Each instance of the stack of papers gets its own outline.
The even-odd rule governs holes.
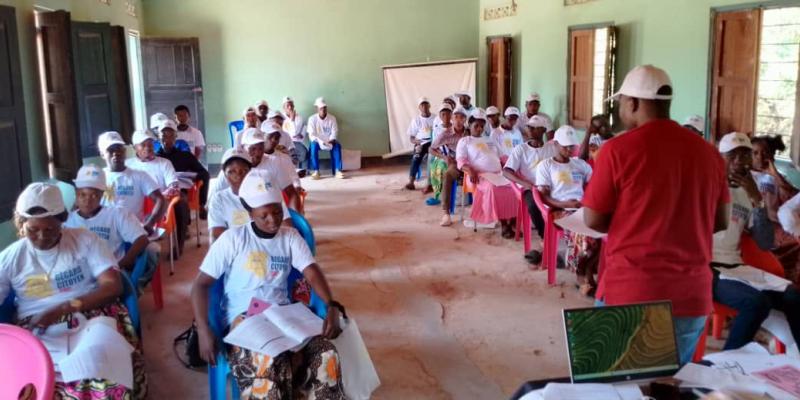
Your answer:
[[[287,351],[296,351],[303,347],[309,339],[322,333],[323,321],[311,311],[308,307],[301,303],[295,303],[284,306],[272,306],[263,312],[247,318],[233,329],[223,340],[226,343],[273,357]]]
[[[549,383],[544,389],[532,391],[519,399],[522,400],[583,400],[587,399],[598,400],[639,400],[644,397],[638,385],[629,383],[613,385],[611,384],[581,384]]]
[[[756,268],[745,265],[732,268],[716,268],[720,273],[720,279],[725,279],[739,281],[759,290],[765,290],[784,291],[791,283],[790,281]]]
[[[59,374],[58,380],[64,382],[72,382],[85,379],[100,378],[115,382],[129,388],[133,388],[133,376],[131,354],[134,349],[116,330],[116,322],[112,317],[94,317],[92,320],[78,319],[79,323],[78,327],[69,330],[66,323],[51,326],[44,333],[37,336],[48,350],[53,361],[55,369]]]
[[[593,230],[587,226],[584,221],[584,209],[581,208],[573,213],[563,218],[555,220],[554,223],[566,230],[578,234],[594,238],[603,238],[608,235]]]

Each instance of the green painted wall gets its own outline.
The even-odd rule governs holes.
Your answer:
[[[203,80],[207,142],[229,147],[227,121],[240,118],[243,109],[261,99],[266,99],[272,107],[278,107],[283,96],[292,95],[301,114],[307,117],[313,110],[312,101],[318,96],[324,96],[340,124],[340,138],[345,148],[360,149],[365,156],[381,155],[389,151],[387,118],[381,65],[477,57],[478,0],[238,0],[232,1],[204,0],[144,0],[146,36],[199,37]],[[209,162],[218,162],[221,153],[209,154]]]
[[[0,0],[0,5],[15,7],[16,12],[19,41],[24,98],[26,113],[27,137],[31,167],[32,180],[41,180],[48,179],[47,160],[45,136],[42,129],[43,123],[41,116],[41,100],[36,60],[34,13],[34,5],[53,10],[65,10],[71,12],[71,18],[76,21],[101,22],[109,22],[113,25],[121,25],[128,29],[141,30],[141,5],[139,0],[132,1],[137,9],[138,17],[128,15],[125,8],[125,0],[111,0],[109,6],[97,0]],[[0,249],[17,238],[11,221],[0,223]]]
[[[537,91],[542,95],[542,110],[554,117],[559,124],[564,123],[566,112],[568,26],[613,22],[618,28],[617,89],[627,72],[636,65],[653,64],[666,70],[673,81],[675,97],[672,110],[673,118],[681,121],[690,115],[706,113],[711,15],[711,7],[724,7],[740,4],[753,4],[753,0],[599,0],[580,5],[564,6],[563,0],[517,0],[518,12],[515,17],[486,21],[480,19],[479,53],[481,58],[479,65],[479,88],[483,89],[479,104],[485,104],[486,84],[486,37],[494,35],[512,35],[514,40],[514,58],[513,99],[520,103],[530,92]],[[499,5],[496,0],[481,0],[480,8]],[[777,1],[762,1],[763,4],[777,4]]]

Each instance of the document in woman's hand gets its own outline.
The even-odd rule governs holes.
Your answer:
[[[295,351],[303,347],[310,338],[321,334],[323,321],[302,303],[296,303],[291,305],[281,306],[273,306],[262,313],[254,315],[246,319],[238,325],[223,339],[225,343],[274,357],[288,350]]]

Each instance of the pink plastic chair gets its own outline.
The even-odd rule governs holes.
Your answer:
[[[555,285],[556,281],[556,274],[558,247],[560,240],[564,236],[564,231],[555,225],[553,216],[549,207],[545,205],[538,190],[532,190],[533,197],[537,206],[541,212],[545,223],[545,229],[544,236],[542,266],[546,268],[548,272],[548,285]]]
[[[49,400],[53,398],[55,374],[52,361],[48,352],[39,340],[30,332],[17,326],[6,324],[0,324],[0,375],[0,399],[17,399],[25,386],[29,384],[33,385],[36,391],[35,400]]]
[[[523,244],[524,248],[524,254],[528,254],[531,250],[531,219],[527,207],[523,198],[523,191],[521,187],[514,183],[511,184],[511,185],[519,204],[516,226],[515,241],[520,241],[520,231],[522,231]]]

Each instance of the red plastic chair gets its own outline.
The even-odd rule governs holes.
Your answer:
[[[160,261],[154,273],[151,283],[151,286],[153,294],[153,299],[157,310],[161,310],[164,306],[163,295],[163,289],[161,277],[161,266]],[[146,216],[152,211],[153,205],[152,200],[147,196],[144,201],[143,209]]]
[[[784,268],[779,261],[771,252],[760,249],[754,240],[748,234],[743,234],[740,241],[740,249],[742,256],[743,263],[781,277],[785,276]],[[693,358],[695,362],[700,361],[704,355],[706,345],[707,333],[710,327],[712,336],[719,341],[722,337],[722,333],[726,319],[731,318],[735,318],[737,314],[736,310],[714,301],[712,314],[707,320],[704,332],[701,336]],[[778,338],[773,338],[776,353],[781,354],[785,353],[785,345]]]
[[[195,222],[196,232],[197,248],[201,248],[200,235],[200,213],[201,209],[199,192],[203,185],[203,181],[197,181],[192,188],[187,190],[188,204],[190,211],[195,211]]]
[[[554,224],[554,217],[549,207],[545,205],[538,190],[533,190],[532,192],[536,204],[542,214],[545,224],[545,228],[543,248],[543,257],[542,264],[548,271],[548,285],[555,285],[556,281],[556,274],[558,247],[560,240],[564,235],[564,231]]]
[[[25,386],[32,384],[36,393],[35,400],[49,400],[53,398],[55,379],[54,367],[49,353],[39,340],[30,332],[17,326],[6,324],[0,324],[0,351],[4,356],[0,358],[0,384],[0,399],[17,399]]]
[[[531,250],[531,218],[527,209],[527,207],[523,198],[523,189],[513,182],[511,186],[519,203],[519,207],[517,216],[516,227],[515,240],[520,241],[520,231],[522,231],[524,254],[528,254]]]
[[[159,224],[160,227],[164,229],[165,233],[169,238],[169,245],[170,275],[174,275],[174,265],[173,248],[177,240],[177,225],[175,213],[175,207],[180,200],[180,196],[175,196],[169,201],[166,213],[163,220]]]

